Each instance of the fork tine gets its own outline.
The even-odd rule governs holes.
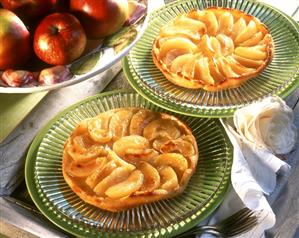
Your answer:
[[[246,218],[251,216],[253,212],[249,209],[248,208],[244,208],[242,209],[233,215],[227,218],[217,225],[221,226],[225,226],[226,227],[232,225],[230,224],[235,224],[236,222],[237,221],[241,219]]]
[[[258,221],[258,217],[256,213],[251,210],[247,208],[244,208],[228,219],[225,220],[219,225],[218,226],[221,231],[225,236],[229,237],[246,232],[247,231],[248,231],[256,225]]]
[[[222,222],[220,223],[226,222],[224,221],[234,220],[238,219],[240,217],[249,215],[247,214],[250,213],[251,210],[247,208],[244,208],[240,210],[231,216],[227,218]]]
[[[254,212],[251,212],[247,214],[245,215],[247,216],[243,215],[245,216],[241,216],[237,219],[233,221],[229,221],[231,222],[229,224],[225,224],[226,226],[234,224],[232,225],[237,226],[245,223],[249,221],[250,219],[255,217]]]
[[[258,222],[258,214],[257,214],[249,209],[248,208],[244,208],[221,222],[213,226],[207,225],[208,226],[203,226],[195,227],[189,230],[178,236],[179,237],[187,237],[188,235],[201,234],[205,232],[208,233],[213,233],[214,235],[218,235],[222,237],[231,237],[248,231],[255,226]]]
[[[253,217],[251,220],[245,223],[244,224],[244,225],[237,227],[237,226],[232,228],[228,233],[229,233],[229,236],[234,236],[238,234],[245,233],[247,231],[248,231],[258,224],[258,220],[257,217]]]

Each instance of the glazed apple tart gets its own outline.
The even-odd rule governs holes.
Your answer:
[[[139,108],[122,108],[104,112],[93,118],[87,119],[79,123],[65,143],[63,154],[63,175],[70,188],[84,201],[105,210],[115,212],[158,200],[172,197],[182,192],[186,186],[196,167],[198,156],[197,143],[190,129],[181,121],[175,117],[170,115]]]
[[[224,8],[217,8],[213,7],[202,11],[198,10],[193,10],[187,13],[178,16],[162,28],[154,42],[152,52],[153,61],[169,81],[179,86],[193,89],[202,88],[208,91],[216,91],[228,88],[237,87],[249,79],[259,74],[267,65],[271,61],[273,54],[273,40],[266,26],[253,16],[246,14],[240,10]]]

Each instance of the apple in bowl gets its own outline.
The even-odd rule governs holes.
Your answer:
[[[86,32],[88,38],[94,38],[92,39],[101,38],[110,35],[114,33],[120,29],[126,21],[128,17],[128,0],[70,0],[70,8],[71,12],[75,14],[78,18],[82,24]]]
[[[77,18],[72,15],[68,13],[54,13],[44,18],[37,27],[34,36],[34,40],[33,45],[35,54],[43,61],[49,64],[54,65],[62,65],[67,64],[73,61],[79,57],[83,52],[85,48],[86,44],[86,35],[83,28]]]
[[[19,17],[12,12],[8,10],[4,9],[0,9],[0,70],[3,70],[20,66],[24,63],[30,58],[31,54],[30,34],[26,27]]]
[[[52,2],[53,8],[55,12],[68,12],[69,10],[70,0],[52,0]]]
[[[31,20],[39,18],[50,12],[53,6],[52,1],[53,0],[0,0],[3,7],[4,8],[8,10],[12,11],[22,19]]]

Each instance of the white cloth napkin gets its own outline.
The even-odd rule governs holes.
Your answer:
[[[293,111],[286,105],[284,101],[277,97],[269,97],[257,103],[252,104],[236,111],[233,120],[221,120],[226,131],[234,148],[233,163],[231,173],[231,180],[232,184],[221,205],[207,223],[214,224],[233,214],[244,207],[247,207],[259,213],[259,220],[258,225],[248,232],[237,237],[249,237],[256,238],[264,236],[264,231],[275,225],[275,216],[264,194],[268,195],[273,191],[276,185],[276,177],[278,173],[288,173],[290,168],[289,165],[274,155],[274,151],[290,152],[296,141],[296,133],[293,122]],[[207,234],[200,237],[212,237]]]

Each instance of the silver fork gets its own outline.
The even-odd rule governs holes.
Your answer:
[[[221,237],[232,237],[246,232],[253,228],[253,227],[257,225],[258,221],[258,215],[249,209],[248,208],[244,208],[239,211],[235,213],[231,216],[216,224],[211,226],[210,225],[200,226],[195,227],[179,235],[178,238],[183,237],[190,237],[195,235],[199,235],[205,233],[213,234],[214,236]]]

